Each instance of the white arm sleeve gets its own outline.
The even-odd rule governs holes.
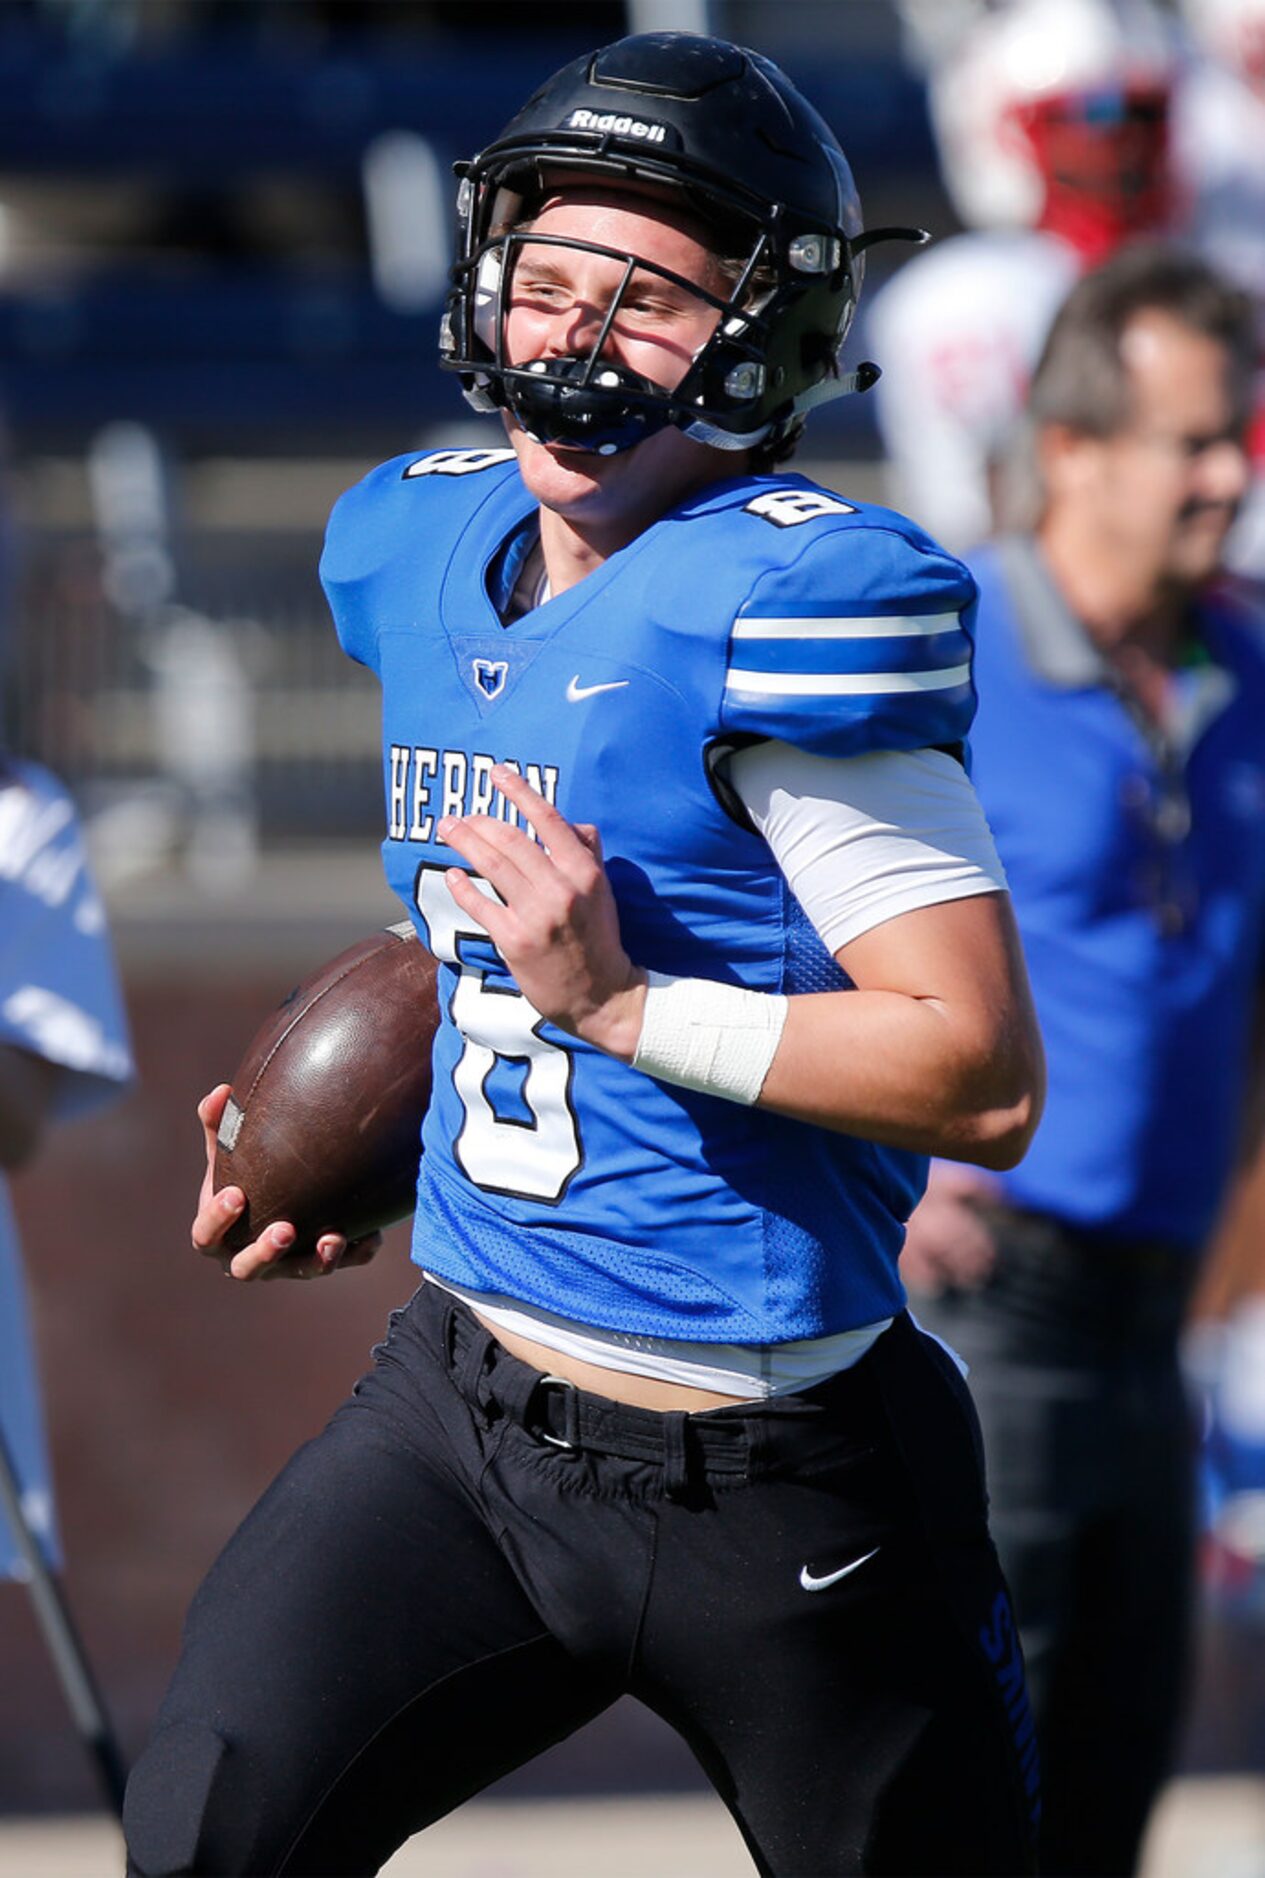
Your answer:
[[[945,751],[877,752],[849,759],[826,758],[771,740],[736,752],[728,759],[727,776],[822,940],[832,954],[873,927],[900,914],[929,905],[1006,889],[1004,873],[977,795],[960,763]]]

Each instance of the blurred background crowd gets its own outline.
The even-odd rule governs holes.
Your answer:
[[[851,496],[896,502],[957,549],[1024,519],[1029,498],[1015,444],[1026,382],[1055,309],[1080,273],[1134,234],[1176,234],[1258,298],[1265,335],[1265,0],[530,0],[0,0],[0,747],[54,770],[74,796],[120,962],[138,1078],[114,1107],[49,1137],[41,1155],[13,1178],[51,1434],[67,1585],[125,1749],[138,1745],[173,1662],[179,1619],[201,1572],[275,1467],[342,1396],[388,1306],[412,1289],[402,1243],[331,1287],[225,1288],[187,1249],[201,1150],[192,1108],[298,976],[395,913],[376,870],[381,794],[376,688],[337,651],[315,574],[329,504],[376,460],[414,447],[490,441],[433,361],[451,239],[452,167],[499,131],[533,78],[628,30],[715,31],[773,56],[827,116],[852,160],[870,225],[922,225],[933,245],[876,251],[851,351],[886,368],[879,389],[817,413],[797,466]],[[1192,1772],[1265,1772],[1265,1196],[1250,1197],[1208,1261],[1186,1344],[1204,1425],[1201,1661],[1182,1767]],[[0,1814],[88,1806],[98,1797],[19,1587],[0,1585]],[[698,1774],[651,1719],[622,1709],[517,1779],[517,1790],[691,1787]],[[1253,434],[1255,480],[1230,544],[1224,576],[1249,607],[1265,579],[1265,400]]]

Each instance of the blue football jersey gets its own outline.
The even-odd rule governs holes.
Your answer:
[[[717,483],[672,510],[575,587],[504,627],[489,587],[504,553],[535,513],[509,450],[444,450],[383,465],[341,499],[332,516],[321,571],[344,649],[379,674],[383,686],[388,878],[442,964],[432,1103],[425,1123],[413,1252],[418,1263],[464,1287],[505,1294],[598,1328],[701,1341],[771,1343],[834,1333],[890,1315],[903,1302],[896,1266],[905,1220],[924,1187],[924,1158],[659,1082],[553,1028],[522,996],[495,949],[455,906],[443,876],[458,858],[435,838],[446,813],[517,817],[490,781],[494,762],[509,763],[572,820],[598,825],[628,953],[640,966],[778,993],[838,989],[848,983],[805,918],[767,848],[714,777],[719,752],[774,737],[825,755],[962,743],[972,716],[972,577],[903,517],[844,501],[797,476],[743,476]]]

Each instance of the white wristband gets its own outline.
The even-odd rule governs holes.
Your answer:
[[[649,972],[641,1034],[632,1059],[632,1066],[655,1078],[750,1106],[757,1100],[779,1044],[789,1005],[787,996],[759,992],[711,980],[677,977]]]

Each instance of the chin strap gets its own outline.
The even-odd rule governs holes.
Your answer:
[[[815,407],[847,395],[868,391],[881,377],[881,368],[871,361],[862,361],[852,371],[825,378],[796,399],[795,414],[800,416]]]
[[[505,403],[527,434],[540,443],[564,445],[604,455],[620,454],[666,426],[669,420],[668,411],[657,408],[664,395],[661,388],[625,367],[590,356],[539,359],[503,373]]]
[[[504,375],[504,403],[530,438],[545,444],[557,444],[602,455],[621,454],[672,422],[669,412],[656,404],[665,395],[651,381],[620,366],[590,359],[561,358],[535,361]],[[863,360],[852,371],[828,377],[797,398],[794,416],[849,394],[867,392],[882,376],[878,365]],[[680,426],[686,435],[719,448],[734,450],[754,447],[768,434],[769,426],[752,435],[727,432],[710,420],[698,419]]]
[[[871,361],[861,361],[853,371],[842,376],[837,382],[842,394],[861,393],[868,391],[882,375],[880,366]]]

